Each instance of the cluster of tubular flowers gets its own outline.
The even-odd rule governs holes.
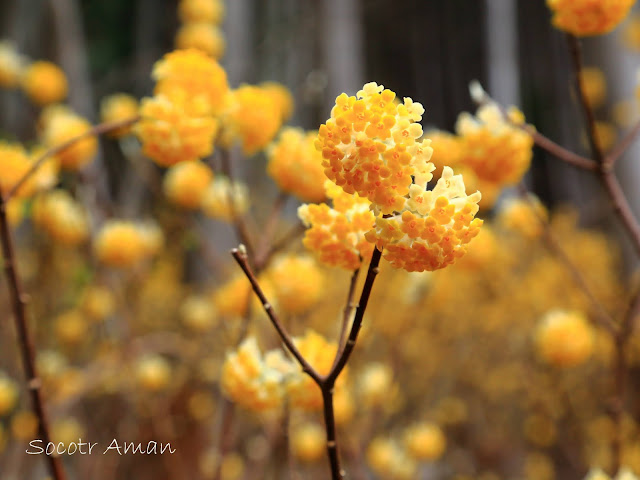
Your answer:
[[[27,97],[33,102],[39,106],[44,106],[62,101],[67,96],[68,90],[68,82],[65,74],[56,64],[46,61],[36,61],[27,66],[22,72],[21,83],[22,89]]]
[[[588,36],[606,34],[616,28],[627,16],[636,0],[547,0],[547,5],[553,12],[552,24],[557,28],[577,36]]]
[[[32,211],[32,220],[35,225],[43,230],[54,239],[62,244],[71,246],[80,244],[88,238],[89,230],[88,216],[82,205],[75,201],[66,190],[54,190],[37,196],[33,202]]]
[[[206,192],[213,180],[214,175],[210,168],[203,162],[197,160],[181,162],[169,168],[166,173],[163,183],[163,187],[166,197],[173,203],[187,209],[195,209],[199,208]]]
[[[375,228],[364,236],[381,250],[384,248],[383,256],[396,268],[403,268],[408,271],[431,271],[443,268],[453,263],[465,253],[469,242],[478,234],[482,220],[474,218],[478,210],[479,192],[467,196],[461,175],[454,175],[451,168],[445,167],[440,178],[432,190],[426,190],[417,184],[412,185],[403,209],[389,216],[375,217]]]
[[[160,229],[152,223],[138,223],[130,221],[113,219],[106,222],[97,233],[93,247],[97,258],[100,262],[112,267],[125,268],[133,266],[146,259],[158,253],[163,244],[163,238]]]
[[[201,207],[203,212],[208,216],[215,219],[228,222],[233,221],[235,217],[243,215],[249,209],[249,191],[247,186],[243,183],[235,181],[231,182],[226,176],[217,175],[203,194],[201,201]]]
[[[138,100],[133,96],[123,93],[117,93],[106,97],[101,101],[100,108],[101,122],[113,122],[124,121],[138,115],[139,107]],[[132,132],[132,127],[128,126],[112,130],[105,134],[116,139],[126,135]]]
[[[536,195],[529,193],[526,199],[514,198],[508,199],[502,203],[496,217],[498,225],[508,230],[516,232],[527,238],[535,238],[541,235],[544,229],[544,224],[549,220],[549,212]]]
[[[326,178],[322,164],[322,155],[314,148],[314,142],[318,132],[305,132],[301,129],[288,127],[282,130],[278,140],[271,145],[267,152],[268,159],[267,172],[274,180],[282,191],[289,193],[306,202],[322,202],[326,197],[324,185]]]
[[[228,145],[234,142],[239,142],[245,155],[252,155],[267,147],[279,130],[283,122],[291,111],[290,101],[286,95],[272,83],[264,85],[243,85],[231,91],[226,112],[223,119],[223,135],[222,142]]]
[[[535,331],[535,344],[539,358],[550,365],[561,367],[571,367],[579,365],[585,362],[594,350],[595,338],[595,333],[587,318],[579,311],[551,310],[541,319]]]
[[[248,337],[236,350],[228,354],[223,365],[220,382],[223,390],[228,397],[245,408],[258,412],[271,411],[281,407],[285,393],[284,385],[286,376],[293,371],[293,366],[290,361],[286,359],[280,350],[272,350],[262,355],[257,344],[255,337]]]
[[[429,140],[418,140],[422,135],[422,128],[419,122],[424,112],[423,106],[406,97],[403,103],[395,104],[395,93],[373,82],[365,85],[355,97],[341,94],[331,112],[331,118],[320,127],[315,147],[322,152],[326,176],[348,193],[357,193],[371,201],[375,209],[383,214],[390,214],[403,208],[412,182],[425,188],[432,177],[433,164],[428,163],[432,152]]]
[[[28,173],[34,162],[40,150],[36,149],[34,153],[29,154],[21,144],[5,142],[0,141],[0,193],[7,194],[21,180],[24,175]],[[16,197],[22,198],[32,196],[33,194],[51,187],[56,184],[58,179],[57,175],[58,171],[57,164],[54,160],[48,160],[16,191]]]
[[[370,258],[373,252],[373,245],[365,239],[365,233],[373,228],[375,221],[374,215],[370,208],[371,203],[366,198],[362,198],[358,195],[345,193],[343,189],[327,180],[325,184],[326,196],[332,200],[333,208],[326,204],[308,204],[300,206],[298,210],[298,215],[307,228],[303,241],[306,248],[315,254],[321,263],[350,270],[354,270],[360,266],[362,261]]]
[[[533,138],[527,133],[506,121],[500,109],[496,104],[488,103],[479,108],[475,117],[466,112],[461,113],[456,123],[456,131],[461,140],[463,151],[460,163],[471,169],[477,178],[477,188],[482,191],[489,206],[493,204],[500,190],[506,186],[513,185],[519,182],[530,166],[532,156]],[[523,123],[524,119],[522,113],[512,108],[509,113],[510,120],[514,123]]]
[[[301,314],[308,310],[321,299],[324,289],[324,275],[312,257],[299,255],[284,255],[275,259],[265,274],[274,286],[274,297],[280,311],[292,314]]]
[[[211,155],[219,124],[217,117],[224,107],[228,91],[226,72],[216,61],[198,50],[190,49],[174,51],[168,54],[155,64],[152,77],[157,81],[153,97],[142,99],[140,110],[141,119],[133,130],[142,142],[143,152],[161,166],[167,167],[182,161],[194,160]]]
[[[44,146],[48,148],[54,148],[79,136],[84,135],[91,130],[92,126],[89,121],[63,106],[51,106],[43,111],[40,118],[41,134]],[[92,161],[97,152],[98,142],[95,135],[89,135],[58,152],[55,156],[62,169],[75,171],[80,169]]]
[[[223,57],[225,46],[225,41],[220,26],[225,14],[225,8],[222,0],[180,0],[178,7],[178,16],[182,24],[177,33],[175,39],[176,48],[182,49],[193,48],[197,49],[216,59]]]

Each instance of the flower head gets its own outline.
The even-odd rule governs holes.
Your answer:
[[[479,209],[477,204],[481,197],[479,192],[467,196],[461,175],[454,175],[451,168],[445,167],[441,176],[433,190],[425,190],[417,184],[412,185],[404,207],[401,211],[388,216],[376,217],[374,229],[366,234],[366,239],[374,243],[383,253],[383,257],[397,268],[403,268],[408,271],[430,271],[442,268],[453,263],[466,252],[467,245],[478,233],[483,220],[473,218]]]
[[[582,313],[574,311],[554,310],[549,312],[540,320],[535,333],[535,341],[538,353],[541,359],[552,365],[560,367],[572,367],[583,363],[592,353],[594,346],[594,331],[586,317]]]
[[[212,183],[210,183],[202,198],[201,206],[204,213],[209,217],[228,222],[233,221],[236,215],[242,215],[249,209],[249,193],[246,185],[236,181],[232,182],[226,177],[221,175],[217,175]]]
[[[89,231],[88,216],[82,205],[76,202],[66,190],[55,190],[42,194],[36,197],[32,209],[32,219],[35,225],[39,227],[45,231],[56,240],[66,245],[77,245],[83,242],[87,239]]]
[[[335,266],[350,270],[354,270],[359,267],[362,261],[370,258],[373,252],[373,245],[365,239],[365,233],[374,227],[375,218],[370,208],[370,202],[365,198],[361,198],[356,194],[345,193],[343,189],[327,180],[325,184],[326,194],[332,200],[333,208],[325,203],[301,205],[298,210],[298,215],[307,227],[303,241],[306,248],[316,255],[320,262],[330,266]]]
[[[41,122],[43,129],[42,135],[44,143],[48,148],[53,148],[84,134],[90,131],[92,127],[90,122],[84,118],[67,109],[54,106],[43,111]],[[58,152],[55,156],[62,168],[66,170],[78,170],[92,161],[98,151],[98,141],[94,135],[89,135]]]
[[[336,98],[336,103],[332,110],[330,119],[320,127],[315,145],[322,153],[326,176],[350,194],[357,193],[371,201],[375,209],[385,214],[401,210],[412,182],[424,187],[432,177],[433,164],[429,162],[432,151],[429,140],[418,140],[422,135],[422,127],[417,122],[421,120],[424,110],[421,104],[415,103],[409,98],[405,98],[403,103],[395,103],[395,93],[372,82],[365,85],[355,97],[342,94]]]
[[[99,231],[96,236],[94,247],[97,258],[103,263],[110,266],[122,268],[130,267],[136,264],[145,258],[150,254],[149,246],[143,230],[139,225],[131,221],[119,220],[108,220]]]
[[[606,34],[616,28],[628,14],[635,0],[547,0],[547,5],[553,12],[552,22],[555,27],[578,36],[588,36]]]
[[[205,193],[213,178],[213,173],[207,165],[199,161],[189,161],[187,162],[181,162],[169,168],[165,176],[163,184],[164,191],[171,202],[188,209],[195,209],[199,208]]]
[[[21,81],[22,88],[28,98],[38,105],[42,106],[62,101],[67,95],[68,88],[67,79],[64,73],[59,67],[52,63],[47,61],[36,61],[27,67],[23,74]]]
[[[206,23],[217,24],[221,22],[225,12],[223,0],[180,0],[178,7],[178,14],[180,19],[183,23],[202,22]]]
[[[293,194],[304,201],[313,202],[320,202],[326,198],[324,185],[326,178],[322,164],[322,158],[319,152],[314,148],[315,132],[304,133],[300,128],[283,128],[279,138],[268,150],[269,162],[267,166],[267,172],[275,181],[281,190]]]
[[[214,59],[219,59],[223,57],[226,45],[224,37],[220,29],[216,26],[209,23],[201,22],[191,22],[183,24],[176,33],[175,42],[177,48],[182,49],[193,49],[201,51]]]
[[[138,114],[139,106],[137,99],[130,95],[122,93],[118,93],[106,97],[101,101],[100,108],[100,113],[102,122],[111,122],[122,121],[134,117]],[[132,131],[130,126],[128,127],[122,127],[108,132],[107,135],[118,138],[128,134]]]
[[[266,273],[274,288],[275,298],[281,311],[293,314],[301,314],[313,306],[322,296],[324,284],[324,277],[313,258],[306,256],[288,255],[276,258]]]

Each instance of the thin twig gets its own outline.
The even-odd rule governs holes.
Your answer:
[[[230,152],[226,149],[220,148],[220,154],[222,173],[228,178],[230,185],[229,193],[227,199],[231,212],[237,238],[239,242],[245,246],[250,257],[253,258],[254,250],[252,239],[249,233],[248,228],[243,215],[238,212],[233,192],[234,184],[234,178],[231,163]]]
[[[266,297],[260,285],[249,264],[247,253],[241,248],[235,248],[230,252],[243,271],[251,284],[254,291],[260,300],[264,309],[273,325],[286,347],[302,367],[304,372],[308,374],[318,384],[322,382],[322,377],[304,358],[296,346],[291,337],[279,319],[272,306]]]
[[[107,122],[100,124],[94,126],[85,132],[49,149],[41,155],[33,164],[30,168],[4,196],[6,202],[16,194],[16,193],[32,175],[34,175],[47,159],[70,147],[76,143],[90,136],[95,136],[120,128],[132,125],[140,119],[139,115],[128,119],[111,122]]]
[[[585,170],[594,171],[598,168],[598,165],[592,160],[576,154],[556,143],[547,137],[538,132],[533,128],[527,125],[517,125],[532,136],[535,144],[549,153],[558,158],[566,163]]]
[[[596,318],[599,324],[611,334],[615,334],[617,330],[616,324],[612,316],[604,307],[594,294],[579,269],[573,263],[567,255],[555,237],[547,220],[540,215],[537,211],[531,200],[530,194],[524,185],[520,184],[518,190],[521,197],[530,204],[535,215],[542,228],[542,231],[547,248],[561,261],[571,276],[586,298],[591,304],[597,314]]]
[[[360,268],[356,268],[352,274],[348,291],[346,304],[343,311],[343,315],[339,337],[337,354],[334,360],[334,364],[331,366],[335,366],[340,353],[344,347],[344,342],[352,312],[355,307],[354,300],[355,290],[360,270]]]
[[[622,139],[609,153],[605,159],[603,163],[609,167],[609,168],[613,168],[618,159],[625,153],[630,146],[636,139],[640,133],[640,119],[635,125]]]
[[[587,96],[585,90],[584,82],[582,75],[583,65],[581,47],[579,40],[572,34],[567,34],[566,37],[573,65],[574,80],[577,95],[583,111],[587,126],[587,134],[591,149],[593,158],[598,164],[602,164],[605,157],[600,143],[597,134],[595,117]]]
[[[0,234],[2,246],[3,265],[9,288],[14,320],[28,388],[30,393],[33,409],[38,419],[38,436],[46,446],[51,440],[49,422],[41,389],[42,383],[37,371],[35,356],[35,350],[27,319],[26,308],[26,296],[23,292],[18,274],[12,236],[9,227],[6,209],[7,202],[0,193]],[[57,454],[46,455],[49,470],[54,480],[66,480],[61,460]]]

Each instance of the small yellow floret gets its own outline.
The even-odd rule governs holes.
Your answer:
[[[56,147],[88,132],[92,127],[90,122],[70,111],[53,107],[44,111],[41,120],[43,127],[43,135],[44,145],[49,148]],[[68,170],[78,170],[93,160],[97,152],[98,142],[94,135],[89,135],[58,152],[55,156],[62,168]]]
[[[36,61],[27,67],[23,74],[21,81],[22,88],[26,95],[37,105],[42,106],[62,101],[67,95],[68,88],[67,79],[64,73],[59,67],[52,63],[47,61]]]
[[[439,426],[429,423],[420,423],[407,429],[404,436],[404,442],[408,453],[415,459],[420,460],[434,461],[440,458],[446,449],[446,438]]]
[[[56,336],[59,342],[67,346],[76,346],[84,340],[86,339],[88,330],[87,325],[87,321],[79,311],[75,310],[71,310],[60,315],[56,318],[54,328]]]
[[[323,293],[324,283],[324,276],[313,259],[307,256],[287,255],[275,259],[266,274],[274,288],[275,299],[281,311],[292,314],[300,314],[308,310],[319,301]]]
[[[188,209],[195,209],[199,208],[206,191],[213,179],[213,173],[207,165],[199,161],[188,161],[186,162],[181,162],[171,167],[167,172],[164,178],[163,187],[165,193],[169,200],[175,204]]]
[[[115,299],[112,292],[106,287],[95,285],[89,287],[84,291],[81,302],[82,311],[94,321],[101,321],[113,314],[115,310]]]
[[[284,128],[276,142],[270,146],[267,152],[268,159],[267,172],[274,180],[282,191],[293,194],[300,199],[307,202],[322,202],[326,197],[324,185],[327,178],[322,167],[322,155],[315,149],[314,144],[317,132],[310,132],[306,133],[302,130],[297,128]]]
[[[552,11],[553,15],[552,22],[555,27],[578,36],[588,36],[606,34],[616,28],[628,14],[635,0],[547,0],[547,4]]]
[[[170,383],[172,372],[169,362],[162,356],[153,354],[138,359],[135,365],[135,376],[139,384],[145,391],[156,392],[166,389]]]
[[[359,392],[365,405],[381,405],[387,400],[393,385],[393,371],[388,365],[377,362],[372,362],[366,366],[360,377],[358,384],[359,388]]]
[[[176,34],[175,41],[176,47],[180,49],[195,49],[200,51],[217,60],[223,57],[225,51],[226,45],[224,37],[220,29],[213,24],[202,22],[189,22],[180,27]]]
[[[178,7],[178,15],[182,23],[203,22],[214,24],[219,24],[223,19],[225,11],[223,0],[180,0]]]
[[[572,367],[584,363],[592,353],[594,346],[594,331],[586,317],[582,313],[574,311],[554,310],[547,313],[540,321],[535,332],[535,343],[538,355],[545,362],[558,367]]]
[[[55,190],[36,197],[32,209],[32,219],[35,225],[47,232],[52,237],[63,244],[71,246],[77,245],[83,242],[87,239],[89,231],[88,219],[87,214],[82,205],[76,202],[66,190]]]
[[[191,330],[195,332],[205,332],[210,330],[216,323],[217,313],[210,299],[201,296],[193,295],[186,298],[180,308],[180,317],[184,325]]]
[[[235,217],[243,215],[249,209],[249,195],[247,186],[245,184],[238,182],[231,183],[227,177],[217,175],[204,193],[201,206],[204,213],[209,217],[228,222],[233,221]]]
[[[114,122],[123,121],[137,116],[139,108],[138,100],[134,97],[130,95],[122,93],[118,93],[106,97],[101,101],[100,108],[101,122]],[[112,130],[106,134],[111,137],[118,138],[127,135],[131,132],[132,127],[128,126]]]
[[[291,446],[293,455],[298,459],[304,462],[314,462],[320,460],[323,456],[326,450],[326,437],[324,429],[318,425],[313,423],[306,423],[295,428],[291,434]]]

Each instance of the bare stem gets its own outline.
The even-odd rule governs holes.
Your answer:
[[[354,303],[355,290],[360,270],[358,267],[353,273],[351,277],[346,303],[343,312],[343,316],[339,338],[338,343],[338,351],[333,365],[334,367],[339,357],[339,353],[343,350],[344,346],[343,346],[352,312],[356,306]]]
[[[33,409],[39,421],[38,434],[44,444],[48,444],[51,440],[49,423],[41,389],[42,384],[38,375],[35,358],[35,350],[26,315],[26,296],[23,292],[17,271],[16,258],[13,245],[13,241],[8,222],[6,208],[6,200],[0,194],[0,237],[2,245],[3,265],[5,274],[8,284],[16,331],[28,388],[30,393]],[[49,471],[54,480],[65,480],[66,478],[60,458],[56,455],[46,455]]]
[[[623,155],[630,146],[636,139],[640,133],[640,119],[635,125],[609,153],[605,159],[604,162],[608,167],[612,168],[615,164],[618,159]]]
[[[76,143],[88,137],[95,136],[124,127],[129,126],[137,122],[140,118],[138,115],[127,119],[111,122],[107,122],[93,126],[89,130],[47,150],[35,161],[31,167],[5,195],[3,200],[7,201],[12,198],[31,176],[34,175],[47,159],[56,154],[70,147]]]

